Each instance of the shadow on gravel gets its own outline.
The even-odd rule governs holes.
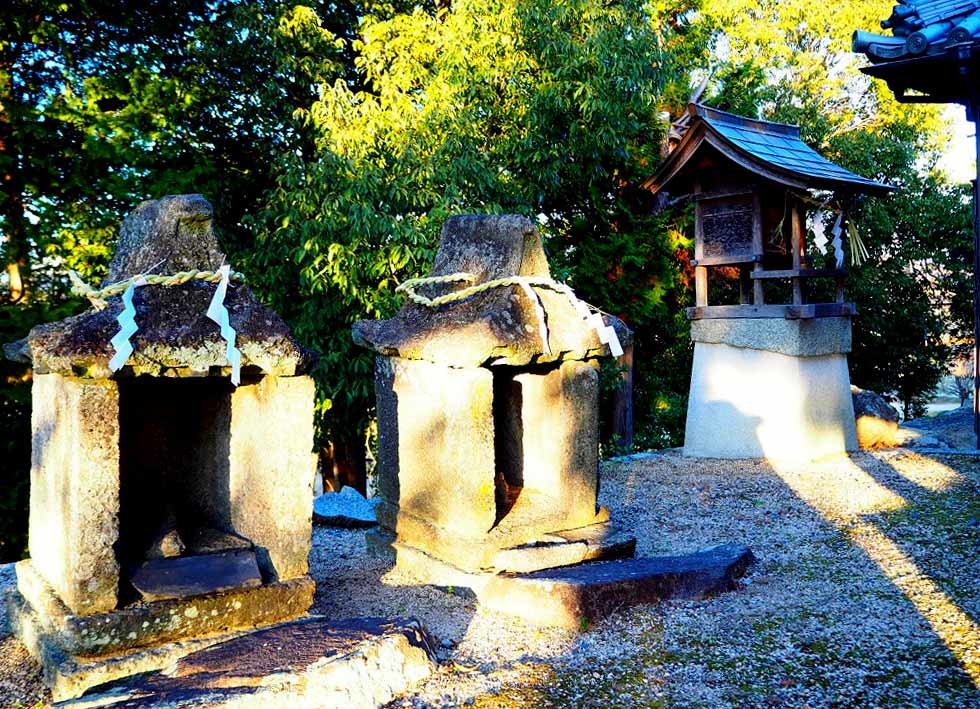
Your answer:
[[[976,556],[980,548],[980,505],[976,460],[961,460],[973,473],[966,477],[937,458],[927,458],[909,450],[875,455],[859,453],[848,456],[849,465],[836,462],[839,471],[828,480],[825,474],[807,475],[791,474],[788,468],[773,463],[773,468],[800,498],[836,527],[850,543],[860,549],[904,596],[926,622],[974,686],[980,689],[980,645],[978,567]],[[826,459],[813,464],[813,471],[835,470]]]

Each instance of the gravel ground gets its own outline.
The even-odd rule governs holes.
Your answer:
[[[314,611],[335,616],[374,615],[419,617],[439,642],[442,661],[439,670],[412,694],[390,706],[593,707],[980,707],[980,460],[966,456],[926,457],[904,449],[829,459],[795,469],[777,469],[761,461],[693,461],[672,452],[604,464],[601,502],[611,508],[613,519],[637,532],[639,554],[683,553],[726,540],[749,544],[759,560],[738,591],[700,602],[678,602],[625,609],[581,633],[531,628],[501,616],[480,613],[466,592],[402,586],[387,564],[365,557],[364,532],[316,528],[311,562],[319,587]],[[11,638],[0,639],[0,706],[30,706],[40,699],[37,668]]]
[[[941,443],[957,449],[976,449],[976,436],[973,430],[973,420],[972,401],[965,406],[935,415],[910,420],[903,423],[903,428],[911,428],[922,432],[936,439]]]

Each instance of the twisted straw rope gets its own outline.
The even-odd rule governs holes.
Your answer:
[[[95,289],[83,281],[75,271],[68,271],[68,276],[72,283],[71,293],[85,297],[99,310],[103,309],[107,306],[106,299],[123,293],[131,284],[139,279],[150,285],[174,286],[184,284],[193,280],[199,280],[211,283],[219,283],[222,277],[220,272],[199,270],[195,269],[176,273],[171,275],[153,274],[140,275],[112,284],[100,289]],[[244,275],[235,271],[231,271],[230,280],[241,282],[245,281]]]
[[[432,298],[427,297],[416,292],[418,286],[460,282],[472,283],[476,278],[473,274],[462,272],[448,275],[409,279],[396,288],[395,292],[404,293],[411,301],[427,307],[434,308],[447,303],[457,302],[491,289],[510,286],[542,287],[564,294],[574,302],[578,300],[571,288],[564,284],[545,277],[535,277],[517,276],[495,279]]]

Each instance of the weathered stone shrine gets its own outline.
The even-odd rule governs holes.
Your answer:
[[[826,160],[801,141],[798,127],[739,117],[692,103],[686,116],[674,126],[676,141],[662,168],[643,185],[655,193],[668,190],[675,195],[688,195],[695,203],[695,306],[688,310],[695,347],[684,446],[686,455],[725,458],[812,458],[857,447],[846,355],[850,350],[853,304],[845,303],[842,240],[837,233],[835,268],[818,268],[806,242],[806,211],[831,200],[813,193],[886,193],[886,186],[854,174]],[[726,272],[737,274],[738,304],[709,304],[709,273],[720,276]],[[809,282],[814,279],[833,279],[833,293],[822,294]]]
[[[107,298],[107,307],[34,329],[14,350],[33,361],[33,438],[28,559],[17,565],[18,592],[8,599],[14,628],[28,649],[40,659],[56,700],[76,696],[93,684],[165,666],[175,658],[236,632],[301,616],[311,605],[315,585],[306,573],[311,534],[314,387],[307,373],[316,357],[298,344],[281,318],[257,302],[246,286],[232,282],[223,301],[241,353],[241,386],[232,385],[225,341],[218,325],[206,316],[217,284],[193,279],[179,285],[142,285],[132,293],[137,331],[132,336],[133,353],[118,372],[109,367],[123,303],[118,295]],[[211,228],[212,208],[200,195],[181,195],[143,203],[125,219],[106,283],[117,283],[146,273],[171,274],[193,270],[216,271],[224,262]]]
[[[465,571],[527,571],[570,564],[611,553],[631,555],[635,541],[612,534],[607,511],[598,509],[597,361],[609,351],[567,294],[541,286],[530,293],[512,283],[434,307],[410,302],[390,321],[359,321],[353,328],[354,341],[377,352],[376,369],[379,445],[379,521],[404,558],[414,550]],[[548,279],[549,269],[539,235],[527,219],[516,216],[458,216],[446,221],[431,277],[470,274],[467,282],[445,282],[419,286],[430,297],[513,276]],[[629,336],[624,326],[614,321],[620,339]]]

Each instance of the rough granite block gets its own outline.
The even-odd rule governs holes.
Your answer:
[[[477,538],[486,533],[495,522],[493,394],[493,377],[489,370],[478,368],[457,369],[420,361],[412,361],[395,358],[377,358],[380,492],[384,500],[408,514],[463,537]],[[410,543],[426,548],[426,539],[405,539]],[[390,525],[379,508],[379,521]],[[399,527],[396,531],[401,535],[409,530]]]
[[[268,376],[251,385],[238,387],[232,394],[229,483],[231,525],[236,533],[248,539],[255,545],[260,568],[269,579],[283,581],[307,574],[312,531],[312,489],[317,460],[313,452],[315,388],[310,377],[274,377]]]
[[[555,504],[539,511],[542,523],[551,531],[587,525],[595,520],[598,482],[598,424],[596,414],[598,403],[598,374],[594,367],[582,362],[566,361],[560,367],[545,374],[523,373],[514,378],[521,391],[521,420],[523,427],[522,443],[524,487],[554,498]]]
[[[33,381],[32,455],[29,534],[30,555],[39,572],[74,613],[82,615],[104,612],[116,607],[119,582],[119,568],[113,547],[118,537],[119,491],[119,397],[116,382],[77,379],[54,374],[36,374]]]

